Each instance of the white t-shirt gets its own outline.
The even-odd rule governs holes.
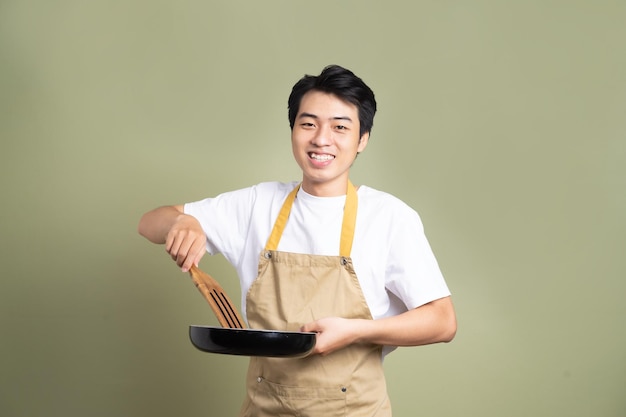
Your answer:
[[[395,315],[449,295],[449,291],[423,230],[422,222],[415,211],[393,195],[361,185],[358,189],[358,210],[351,256],[356,274],[374,319]],[[243,313],[246,317],[246,294],[257,276],[259,255],[264,248],[283,203],[289,193],[298,183],[266,182],[247,188],[222,194],[216,197],[185,204],[184,211],[198,219],[207,236],[207,250],[211,255],[220,253],[236,268],[240,281]],[[320,255],[338,256],[345,197],[315,197],[300,189],[278,247],[279,251]]]

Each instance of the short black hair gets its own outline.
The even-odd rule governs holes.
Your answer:
[[[329,65],[323,69],[319,76],[306,75],[297,82],[293,87],[288,100],[288,116],[291,129],[293,129],[296,117],[298,113],[302,97],[310,91],[318,91],[335,95],[339,98],[356,106],[358,111],[360,126],[360,135],[371,132],[374,116],[376,112],[376,103],[373,91],[358,77],[353,72],[338,65]]]

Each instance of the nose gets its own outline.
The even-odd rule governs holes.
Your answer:
[[[312,139],[313,144],[319,147],[327,146],[332,143],[332,130],[328,127],[324,126],[320,126],[317,130],[315,134]]]

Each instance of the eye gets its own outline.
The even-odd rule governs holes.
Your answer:
[[[337,125],[336,128],[338,130],[347,130],[348,128],[346,126],[342,125]]]

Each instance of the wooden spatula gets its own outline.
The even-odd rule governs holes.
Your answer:
[[[194,283],[197,288],[202,294],[211,307],[221,326],[227,328],[238,328],[242,329],[246,328],[244,321],[231,300],[217,281],[209,275],[193,265],[189,272]]]

